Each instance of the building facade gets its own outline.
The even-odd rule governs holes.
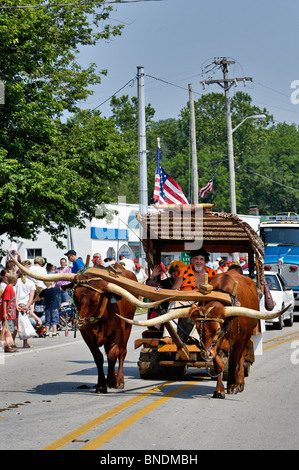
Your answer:
[[[47,262],[56,266],[60,265],[60,258],[70,249],[74,249],[84,262],[89,254],[92,258],[92,255],[97,252],[101,253],[103,259],[113,256],[117,259],[120,254],[124,254],[128,258],[132,259],[139,258],[140,244],[139,224],[136,218],[139,209],[139,205],[131,205],[123,203],[107,205],[108,215],[101,219],[94,218],[90,221],[86,221],[86,226],[84,229],[74,228],[69,228],[62,234],[61,241],[65,244],[65,249],[58,248],[47,233],[41,232],[36,240],[18,239],[13,239],[17,244],[22,261],[28,259],[32,261],[37,256],[42,256]],[[11,240],[4,236],[3,249],[8,251],[11,244]],[[5,255],[1,261],[1,265],[5,265]]]

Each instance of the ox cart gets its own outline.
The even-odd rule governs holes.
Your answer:
[[[206,205],[170,206],[164,206],[161,212],[140,215],[136,216],[142,228],[142,241],[148,265],[150,270],[160,263],[162,257],[171,254],[178,260],[181,253],[185,253],[201,245],[210,253],[248,253],[249,276],[256,279],[257,286],[263,293],[264,287],[263,258],[263,243],[257,234],[248,224],[237,217],[229,214],[211,212],[212,205]],[[213,363],[202,359],[200,343],[196,336],[196,330],[192,332],[183,339],[178,324],[169,321],[160,329],[148,328],[142,332],[142,337],[135,341],[135,349],[141,348],[138,364],[141,379],[167,379],[184,374],[188,368],[207,369],[211,378],[216,377]],[[225,305],[232,305],[235,300],[234,292],[226,293],[212,292],[208,283],[200,289],[202,296],[201,304],[209,301],[212,294],[219,297]],[[244,363],[244,375],[248,376],[250,367],[254,361],[254,348],[252,338],[247,347],[247,351]],[[224,365],[223,380],[227,379],[229,351],[225,347],[220,353]],[[163,314],[163,306],[156,308],[157,315]],[[253,333],[260,334],[260,322]],[[154,310],[148,310],[148,319]]]

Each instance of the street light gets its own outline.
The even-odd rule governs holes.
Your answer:
[[[234,129],[232,129],[232,133],[234,133],[238,127],[239,128],[246,120],[251,119],[264,120],[266,119],[266,115],[264,114],[259,114],[255,115],[249,116],[242,120],[244,121],[241,121]]]
[[[227,107],[227,122],[228,144],[229,170],[230,178],[230,185],[231,207],[231,214],[237,215],[236,201],[235,180],[234,158],[233,149],[233,134],[246,120],[250,119],[265,120],[267,115],[260,114],[249,116],[244,119],[232,130],[230,111],[230,107]]]
[[[230,180],[230,185],[231,207],[231,214],[237,215],[236,201],[235,182],[235,169],[234,165],[233,142],[233,134],[246,120],[251,119],[265,120],[267,115],[260,114],[249,116],[244,119],[233,129],[232,128],[230,109],[230,103],[228,93],[226,90],[226,113],[227,123],[228,145],[229,168]],[[237,254],[233,252],[233,262],[237,262]]]

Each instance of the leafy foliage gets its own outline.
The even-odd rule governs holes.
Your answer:
[[[109,180],[114,182],[126,171],[130,171],[131,144],[126,143],[118,131],[113,120],[100,117],[99,113],[81,112],[77,102],[86,99],[92,92],[90,87],[100,82],[105,70],[98,72],[92,63],[85,69],[77,63],[76,56],[80,47],[88,45],[96,45],[98,41],[121,33],[122,26],[112,27],[108,19],[112,8],[91,2],[69,6],[69,2],[62,0],[67,6],[59,6],[18,9],[0,9],[0,78],[5,88],[5,103],[0,106],[0,199],[1,209],[0,234],[6,233],[11,237],[33,238],[43,228],[57,241],[65,226],[83,226],[85,218],[95,217],[97,204],[108,202]],[[17,6],[21,1],[5,1],[1,6]],[[71,117],[65,122],[66,111]]]
[[[100,2],[85,2],[70,6],[68,0],[40,6],[36,0],[29,2],[38,8],[16,8],[22,0],[4,0],[0,13],[0,79],[5,88],[5,103],[0,105],[0,202],[1,208],[0,235],[6,233],[11,238],[35,238],[40,230],[46,230],[61,247],[61,235],[66,225],[84,227],[84,220],[97,216],[96,209],[100,204],[117,201],[118,196],[126,196],[128,203],[139,203],[138,122],[138,100],[134,97],[122,96],[111,100],[112,118],[105,118],[95,111],[81,111],[78,104],[92,94],[92,87],[100,82],[105,70],[98,71],[94,63],[84,68],[75,59],[82,46],[94,46],[99,42],[121,34],[122,26],[112,26],[108,18],[113,8]],[[248,213],[250,204],[257,204],[262,214],[291,210],[298,212],[298,190],[298,176],[299,132],[296,125],[275,124],[268,112],[253,105],[249,95],[237,92],[231,101],[233,127],[249,116],[262,113],[267,115],[266,123],[248,119],[234,134],[234,154],[236,174],[237,213]],[[227,151],[227,137],[224,96],[220,92],[201,96],[195,103],[199,188],[204,186],[215,173],[213,191],[207,195],[205,201],[217,201],[216,210],[230,212],[229,173]],[[154,120],[155,111],[150,104],[146,107],[148,183],[149,203],[152,199],[156,162],[157,138],[160,138],[162,154],[161,164],[168,173],[178,181],[187,197],[192,202],[191,174],[192,170],[190,141],[189,137],[190,121],[188,102],[177,119]]]
[[[295,125],[279,124],[275,127],[272,116],[266,110],[253,106],[251,98],[248,94],[237,92],[231,100],[231,108],[233,128],[247,117],[264,113],[268,118],[263,122],[252,119],[248,119],[233,133],[237,207],[238,213],[248,213],[250,205],[258,205],[261,214],[271,214],[280,211],[298,211],[298,176],[299,132]],[[196,136],[199,188],[204,187],[215,173],[213,189],[202,202],[217,202],[216,210],[230,212],[230,185],[227,143],[227,131],[224,95],[220,93],[210,93],[199,98],[195,103]],[[192,167],[190,141],[190,119],[189,104],[180,111],[179,119],[169,119],[156,122],[150,120],[147,132],[149,202],[153,202],[152,196],[153,192],[156,161],[157,137],[161,139],[161,165],[181,186],[189,201],[193,200],[191,181]],[[125,129],[126,121],[131,129],[135,118],[131,110],[123,107],[122,97],[118,102],[118,125]],[[136,180],[137,172],[134,179],[130,179],[128,190]],[[132,133],[130,137],[136,143],[137,133]],[[138,202],[137,196],[131,202]],[[122,190],[126,191],[125,185]]]

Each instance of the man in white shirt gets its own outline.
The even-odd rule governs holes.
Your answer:
[[[134,271],[135,267],[135,263],[130,259],[129,258],[125,258],[125,256],[121,254],[120,256],[119,254],[119,260],[120,264],[124,264],[127,270]]]
[[[45,258],[38,256],[34,259],[34,265],[29,268],[32,271],[37,274],[47,275],[47,272],[44,266],[44,259]],[[46,288],[46,287],[43,281],[32,278],[29,276],[28,275],[28,279],[34,282],[35,285],[44,289]]]
[[[133,271],[137,278],[137,281],[141,283],[146,279],[146,274],[145,272],[139,263],[135,263],[136,269]]]

